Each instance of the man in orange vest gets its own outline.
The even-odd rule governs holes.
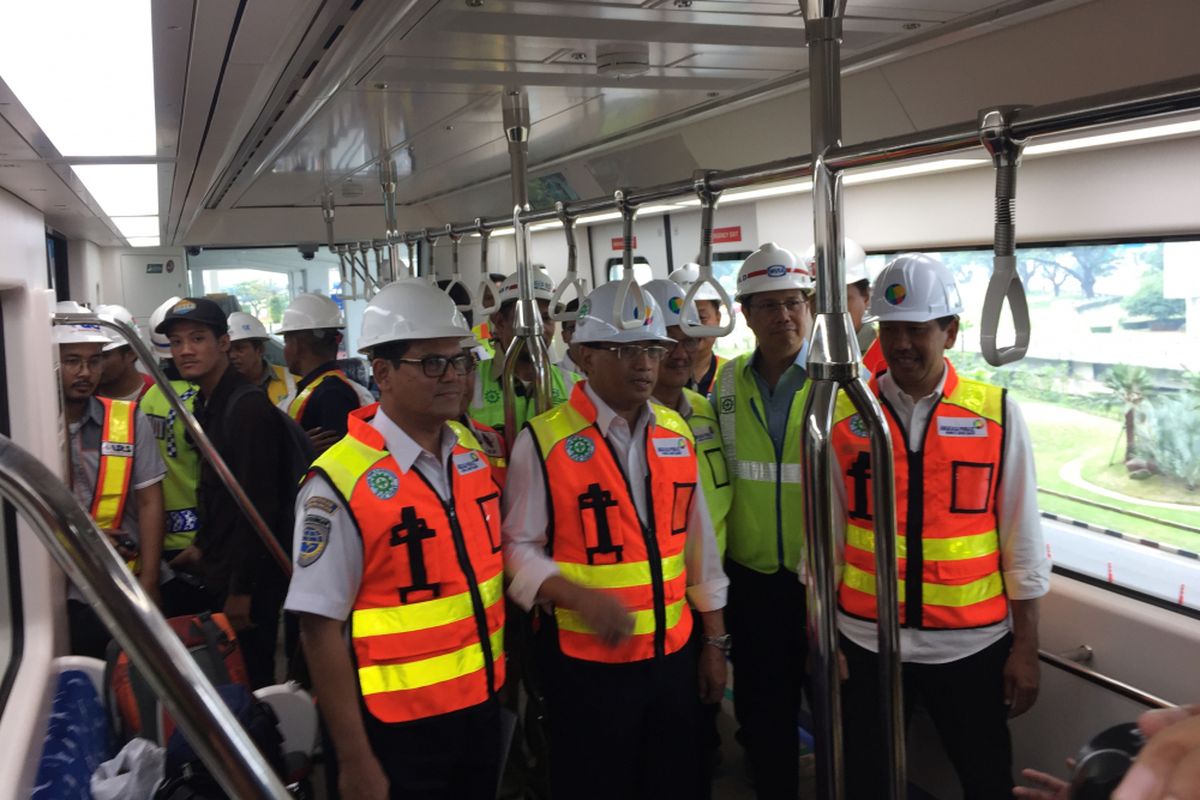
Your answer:
[[[133,402],[96,396],[103,368],[102,348],[111,342],[99,325],[55,325],[53,335],[58,346],[65,419],[68,427],[69,481],[72,492],[137,576],[143,589],[157,602],[162,571],[161,558],[165,519],[162,483],[166,473],[150,423]],[[109,632],[74,585],[67,594],[71,649],[74,654],[104,658]],[[81,314],[88,310],[67,300],[59,305],[59,312]]]
[[[316,460],[296,502],[295,567],[285,607],[299,614],[302,637],[315,691],[336,758],[336,784],[342,798],[360,800],[395,798],[494,799],[500,770],[501,730],[497,694],[505,679],[503,570],[500,537],[500,491],[481,446],[465,427],[447,424],[459,415],[465,391],[464,378],[474,367],[470,329],[449,296],[425,282],[406,281],[385,286],[366,307],[360,341],[381,391],[381,401],[351,414],[347,434]]]
[[[869,381],[884,409],[894,445],[901,638],[905,711],[918,702],[928,710],[968,798],[988,800],[1012,797],[1011,744],[1006,720],[1028,711],[1038,692],[1038,599],[1048,591],[1050,567],[1042,540],[1031,440],[1019,409],[1003,389],[960,376],[943,354],[956,342],[962,305],[952,274],[942,263],[922,254],[905,254],[892,261],[878,277],[871,298],[870,315],[879,322],[879,341],[887,365]],[[843,480],[834,482],[845,526],[840,532],[839,628],[848,677],[843,686],[843,719],[847,796],[853,800],[886,796],[879,719],[872,481],[867,428],[843,394],[839,399],[832,439]]]
[[[622,306],[617,306],[618,283],[605,284],[583,301],[573,343],[589,379],[575,385],[568,402],[534,418],[514,443],[505,496],[504,541],[511,596],[522,608],[538,607],[537,661],[548,708],[551,791],[556,798],[694,798],[700,795],[698,697],[709,703],[723,694],[728,641],[722,617],[727,585],[700,481],[691,429],[678,413],[650,402],[659,366],[669,342],[657,304],[634,284]],[[701,643],[689,642],[694,623],[704,627]],[[623,321],[615,320],[614,308],[622,309]]]

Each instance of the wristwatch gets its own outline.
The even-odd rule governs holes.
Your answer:
[[[727,633],[719,636],[703,635],[703,644],[715,647],[727,655],[730,651],[732,646],[732,636]]]

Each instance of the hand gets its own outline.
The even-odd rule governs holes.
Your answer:
[[[354,800],[389,800],[389,782],[378,761],[372,753],[368,752],[348,760],[340,759],[338,787],[341,798],[354,798]]]
[[[727,677],[727,666],[725,653],[720,649],[712,645],[702,644],[699,659],[699,671],[698,675],[699,695],[701,702],[707,704],[719,703],[723,700]]]
[[[122,560],[128,563],[136,559],[138,555],[138,551],[136,547],[126,546],[132,543],[132,539],[120,531],[110,530],[105,530],[104,532],[108,538],[109,542]]]
[[[585,624],[609,647],[615,647],[630,636],[633,631],[633,617],[619,600],[613,596],[598,590],[579,587],[569,606],[579,614]]]
[[[1036,648],[1015,645],[1009,655],[1003,671],[1005,703],[1009,706],[1009,718],[1017,717],[1029,710],[1035,702],[1038,695],[1040,674]]]
[[[175,569],[179,569],[185,571],[193,571],[191,568],[198,566],[202,560],[203,554],[201,550],[194,545],[189,545],[169,562],[169,566]]]
[[[314,427],[306,431],[315,450],[318,454],[322,453],[342,438],[342,435],[335,431],[326,431],[319,427]]]
[[[1178,708],[1146,712],[1139,717],[1138,725],[1148,741],[1124,779],[1111,796],[1115,800],[1160,800],[1164,798],[1175,800],[1198,800],[1200,796],[1200,704]]]
[[[251,602],[251,596],[242,594],[228,594],[223,610],[232,628],[236,631],[244,630],[253,626],[250,616]]]
[[[1034,787],[1017,787],[1013,789],[1014,796],[1020,798],[1028,798],[1032,800],[1070,800],[1070,786],[1068,782],[1046,773],[1027,768],[1022,770],[1022,777],[1034,783]],[[1072,767],[1070,759],[1067,766]]]

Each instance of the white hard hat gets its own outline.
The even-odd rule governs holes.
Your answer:
[[[173,296],[162,303],[150,316],[148,327],[151,347],[161,359],[171,359],[170,343],[166,335],[155,332],[157,327],[162,323],[166,315],[182,298]]]
[[[285,310],[279,333],[328,329],[339,329],[344,327],[344,321],[340,310],[335,302],[329,297],[316,293],[305,293],[294,298]]]
[[[667,279],[656,279],[648,282],[641,287],[644,292],[652,297],[658,306],[662,314],[664,327],[680,326],[685,317],[690,325],[700,325],[698,313],[694,303],[689,304],[685,311],[683,302],[686,290],[674,281]]]
[[[553,281],[545,270],[535,267],[533,271],[532,294],[534,299],[552,301],[555,288]],[[502,304],[519,298],[518,281],[518,274],[514,273],[506,277],[499,291],[498,300]]]
[[[963,304],[952,273],[943,263],[925,254],[907,253],[899,256],[887,264],[876,280],[872,289],[868,311],[863,322],[885,321],[910,322],[924,322],[962,313]]]
[[[53,337],[56,344],[109,344],[111,341],[99,324],[82,323],[73,325],[53,325]],[[74,301],[58,301],[55,311],[59,314],[73,314],[95,316],[91,310]]]
[[[95,311],[97,315],[103,318],[124,323],[135,328],[134,318],[130,311],[121,305],[110,304],[97,306]],[[124,337],[114,330],[105,328],[104,331],[111,341],[102,350],[107,352],[128,344]]]
[[[613,315],[619,287],[623,281],[612,281],[595,289],[581,302],[575,332],[572,338],[572,345],[599,342],[624,343],[644,341],[658,341],[664,343],[675,343],[667,335],[663,315],[651,293],[642,290],[635,284],[630,286],[622,309],[623,319],[635,319],[641,321],[639,326],[627,329],[620,326]]]
[[[767,242],[761,246],[748,257],[739,270],[737,280],[736,297],[739,301],[746,296],[757,293],[781,290],[810,290],[813,286],[812,278],[792,252],[778,246],[772,242]]]
[[[699,280],[700,274],[700,266],[694,262],[689,262],[671,272],[668,277],[672,281],[682,287],[685,293],[691,288],[692,284]],[[705,283],[697,292],[693,300],[711,300],[720,301],[721,297],[715,288],[709,283]]]
[[[445,292],[423,280],[400,280],[384,286],[371,300],[364,311],[359,346],[359,353],[367,353],[376,346],[389,342],[447,338],[474,339],[463,315]]]
[[[263,323],[255,317],[245,312],[237,311],[230,314],[227,321],[231,342],[253,339],[268,339],[269,335]]]
[[[844,241],[845,275],[847,285],[870,279],[866,264],[866,255],[864,249],[853,240],[847,237]],[[815,245],[810,245],[801,257],[810,275],[815,277]]]

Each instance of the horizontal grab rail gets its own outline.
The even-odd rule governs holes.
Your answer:
[[[1151,708],[1175,708],[1176,704],[1099,672],[1076,662],[1044,650],[1039,650],[1039,659],[1044,662],[1112,692]]]

